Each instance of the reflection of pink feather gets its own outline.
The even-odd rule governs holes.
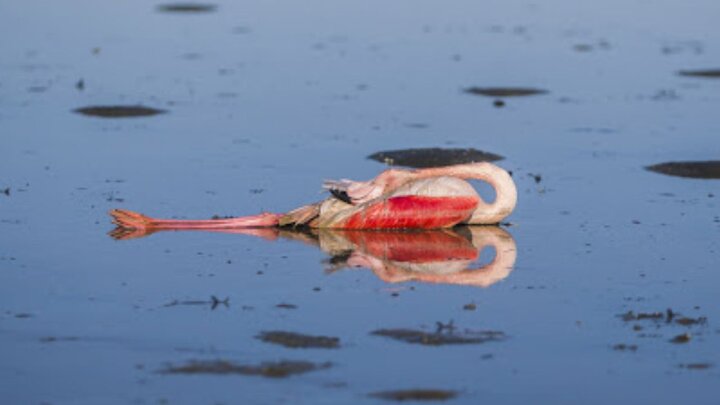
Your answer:
[[[333,195],[344,198],[331,197],[321,203],[304,206],[283,215],[266,213],[254,216],[222,219],[192,220],[154,219],[128,210],[114,210],[110,212],[119,227],[150,231],[168,229],[204,229],[211,230],[289,226],[308,226],[318,228],[364,229],[408,228],[423,229],[447,228],[461,223],[476,224],[495,224],[510,214],[515,207],[517,196],[515,185],[508,173],[495,165],[484,162],[478,163],[410,171],[393,169],[384,172],[374,179],[366,182],[355,182],[347,180],[325,182],[325,187],[331,190]],[[465,179],[477,179],[485,181],[494,187],[497,197],[492,204],[485,203]]]

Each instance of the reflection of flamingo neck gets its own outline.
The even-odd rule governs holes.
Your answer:
[[[517,202],[517,190],[514,182],[508,172],[490,163],[483,162],[472,164],[434,168],[416,171],[416,176],[423,178],[427,177],[446,176],[452,176],[467,179],[474,179],[484,181],[488,183],[494,188],[496,196],[495,201],[489,204],[481,200],[478,205],[471,218],[467,223],[472,224],[496,224],[509,215],[515,207]]]

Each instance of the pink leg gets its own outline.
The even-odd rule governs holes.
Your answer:
[[[115,209],[110,212],[114,223],[119,226],[130,229],[145,230],[217,230],[227,229],[273,227],[278,226],[278,222],[280,215],[268,213],[244,217],[203,220],[190,220],[156,219],[128,210]]]

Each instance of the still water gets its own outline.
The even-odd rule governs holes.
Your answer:
[[[717,403],[720,368],[720,180],[671,177],[644,168],[662,162],[717,160],[720,152],[720,80],[712,75],[678,75],[679,71],[720,69],[719,5],[714,1],[462,1],[328,2],[254,1],[175,7],[141,1],[31,1],[0,1],[0,399],[7,404],[86,404],[383,403],[404,397],[393,390],[425,390],[426,399],[495,404]],[[199,218],[284,211],[325,198],[320,185],[327,178],[369,179],[386,167],[366,157],[379,151],[419,147],[474,148],[504,156],[497,164],[513,172],[521,198],[508,226],[410,235],[167,232],[117,240],[106,211],[120,207],[162,217]],[[100,117],[77,112],[85,107],[145,106],[143,117]],[[280,340],[335,342],[332,346],[288,347],[263,339],[267,332],[294,332]],[[430,258],[425,266],[414,266],[388,252]],[[486,89],[538,90],[523,96]],[[280,379],[284,369],[299,372]]]

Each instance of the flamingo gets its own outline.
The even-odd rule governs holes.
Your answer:
[[[449,228],[459,224],[478,225],[498,224],[512,212],[517,202],[517,190],[512,178],[507,171],[491,163],[481,162],[415,170],[388,169],[370,181],[353,181],[345,179],[337,181],[326,181],[323,186],[331,193],[330,197],[318,203],[306,205],[284,214],[267,213],[251,216],[203,220],[156,219],[129,210],[115,209],[110,212],[114,223],[122,228],[147,232],[162,230],[222,230],[252,228],[299,227],[345,229],[432,229]],[[495,190],[496,198],[493,203],[484,202],[467,180],[480,180],[489,183]]]

